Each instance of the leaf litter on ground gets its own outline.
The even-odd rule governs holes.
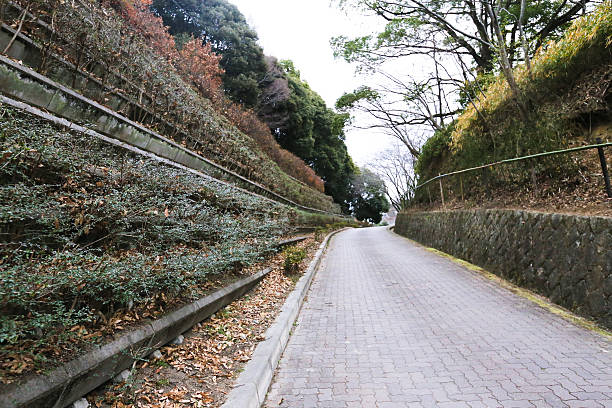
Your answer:
[[[317,241],[312,237],[295,245],[306,250],[308,255],[296,273],[288,276],[283,271],[284,260],[282,252],[270,258],[265,264],[273,269],[255,289],[197,325],[186,336],[182,345],[169,345],[161,348],[162,358],[149,360],[136,365],[131,377],[125,383],[103,386],[88,396],[91,406],[99,408],[144,408],[217,407],[222,405],[243,367],[250,359],[257,344],[264,339],[264,333],[277,316],[286,298],[293,289],[298,279],[304,272],[317,249]]]

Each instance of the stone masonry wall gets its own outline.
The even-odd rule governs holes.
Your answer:
[[[581,315],[595,320],[603,326],[612,329],[612,217],[589,217],[507,210],[462,210],[411,214],[399,214],[396,221],[395,232],[426,245],[468,261],[517,284],[547,297],[552,301]]]

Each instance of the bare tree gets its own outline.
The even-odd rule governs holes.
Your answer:
[[[287,78],[276,57],[266,56],[265,60],[267,68],[266,74],[260,82],[260,86],[262,90],[259,98],[258,109],[258,114],[272,130],[284,126],[288,119],[287,112],[277,110],[277,105],[286,101],[290,95],[290,91]]]
[[[419,78],[415,76],[399,77],[374,66],[369,67],[371,71],[378,73],[384,82],[376,88],[363,86],[349,93],[344,94],[336,103],[336,108],[343,112],[362,113],[368,115],[370,120],[358,123],[353,121],[352,126],[356,128],[381,130],[386,134],[400,141],[408,150],[413,157],[419,157],[423,137],[424,129],[436,131],[442,130],[460,111],[460,107],[456,102],[456,98],[453,94],[463,82],[453,78],[438,58],[438,54],[432,53],[433,68],[432,72]]]
[[[513,70],[517,62],[524,61],[530,71],[530,55],[547,40],[560,34],[569,23],[597,1],[581,0],[542,0],[536,4],[521,0],[444,1],[440,0],[338,0],[343,6],[356,8],[382,18],[386,23],[384,30],[377,34],[351,39],[339,36],[331,41],[336,54],[349,62],[357,62],[360,70],[378,73],[385,78],[385,84],[373,89],[361,88],[342,97],[338,102],[337,108],[365,112],[375,120],[370,124],[353,126],[365,128],[380,128],[404,143],[414,156],[418,156],[418,145],[408,137],[413,133],[405,127],[427,125],[434,131],[441,130],[459,111],[452,95],[465,88],[468,76],[466,72],[480,74],[501,71],[507,81],[522,118],[528,120],[527,103],[522,98]],[[431,74],[424,79],[402,79],[384,72],[383,64],[387,61],[407,57],[417,58],[426,65],[423,70]],[[458,60],[460,69],[450,75],[446,65],[452,60]],[[468,102],[475,106],[472,96]]]
[[[415,158],[401,143],[395,143],[393,146],[378,154],[375,160],[367,165],[385,181],[385,192],[394,208],[399,211],[405,208],[409,200],[413,196],[416,183],[416,178],[413,170]]]
[[[524,121],[528,116],[527,109],[522,100],[520,91],[513,72],[511,62],[509,58],[507,48],[500,24],[500,13],[502,9],[502,4],[501,0],[497,0],[496,5],[493,7],[486,1],[486,9],[491,21],[491,26],[497,39],[496,47],[498,52],[501,70],[510,88],[514,100]]]
[[[525,61],[525,64],[530,75],[532,70],[531,67],[531,63],[530,52],[524,28],[524,22],[526,6],[526,0],[521,0],[520,14],[518,20],[519,33],[521,40],[521,44],[523,48],[523,52]]]

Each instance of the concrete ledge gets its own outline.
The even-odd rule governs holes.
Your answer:
[[[7,105],[20,110],[54,124],[67,128],[68,130],[84,134],[88,136],[97,138],[111,144],[128,150],[132,152],[188,172],[207,179],[213,182],[224,186],[259,198],[273,203],[280,203],[268,197],[211,176],[203,172],[160,156],[154,154],[138,147],[115,138],[110,137],[96,131],[74,123],[64,118],[59,117],[24,102],[19,101],[0,94],[0,103]],[[0,75],[0,85],[3,79]],[[341,217],[338,215],[333,215],[333,217]],[[305,230],[311,230],[307,226]]]
[[[292,327],[298,315],[308,290],[320,263],[324,251],[333,235],[346,229],[345,228],[328,234],[320,246],[304,275],[298,282],[295,288],[286,300],[278,317],[265,333],[265,340],[257,346],[251,358],[240,375],[222,408],[258,408],[263,404],[273,376],[283,351],[288,341]]]
[[[131,151],[132,152],[163,163],[170,166],[178,168],[220,184],[244,193],[249,194],[270,202],[277,202],[269,198],[218,179],[202,172],[159,156],[117,139],[106,136],[96,131],[76,124],[68,120],[43,111],[26,103],[14,100],[0,94],[0,102],[23,111],[57,125],[65,127],[71,131],[77,132],[100,139],[108,143]]]
[[[296,237],[291,239],[280,241],[277,245],[277,249],[281,249],[287,246],[292,245],[305,240],[309,237],[306,236],[299,236],[301,237]]]
[[[38,375],[20,384],[13,384],[6,386],[0,395],[0,408],[23,408],[64,407],[77,400],[130,366],[137,359],[147,356],[153,350],[167,343],[249,291],[272,270],[268,268],[232,284],[164,316],[154,321],[145,323],[139,327],[117,337],[108,343],[96,347],[87,353],[57,368],[45,375]]]

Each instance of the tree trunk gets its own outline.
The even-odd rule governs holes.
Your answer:
[[[510,62],[509,61],[504,39],[499,24],[497,11],[493,9],[489,3],[486,3],[487,10],[490,15],[492,26],[498,41],[498,51],[500,58],[500,62],[503,74],[506,79],[511,91],[513,98],[518,106],[520,115],[523,120],[527,120],[528,115],[527,110],[521,99],[521,94],[515,79]],[[497,10],[499,10],[500,6],[498,2]]]
[[[532,72],[528,46],[524,31],[523,25],[523,21],[525,12],[526,4],[526,0],[521,0],[521,7],[520,14],[518,22],[520,36],[524,54],[526,68],[527,68],[529,76],[531,77]]]

